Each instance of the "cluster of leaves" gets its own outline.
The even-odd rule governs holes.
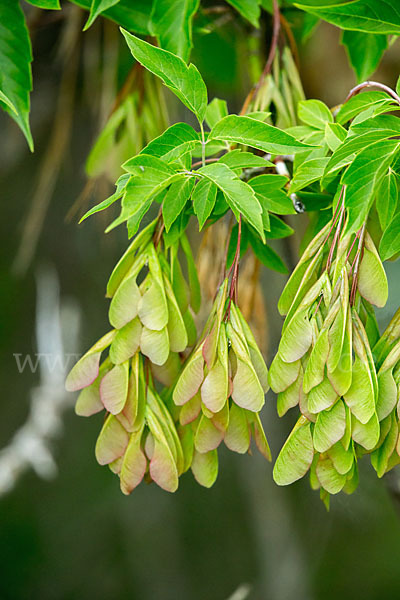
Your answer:
[[[400,34],[400,14],[396,0],[387,0],[380,2],[368,0],[280,0],[279,7],[287,21],[298,25],[300,14],[301,28],[293,27],[300,41],[308,37],[321,18],[343,29],[342,41],[348,52],[350,61],[359,80],[366,78],[375,70],[386,48]],[[199,33],[204,34],[212,30],[213,11],[205,11],[198,0],[192,0],[185,2],[165,0],[142,0],[133,4],[128,0],[70,0],[90,13],[84,29],[89,28],[99,15],[111,19],[128,31],[141,35],[154,36],[161,47],[188,61],[191,50],[195,16]],[[19,2],[1,0],[0,8],[0,104],[19,125],[28,141],[29,147],[33,151],[33,142],[29,122],[30,102],[29,98],[32,87],[31,65],[32,57],[31,43],[22,8]],[[259,28],[262,15],[274,12],[274,0],[227,0],[226,10],[234,9],[249,26]],[[26,0],[29,5],[46,10],[61,10],[60,0]]]
[[[208,104],[206,85],[197,69],[173,54],[122,31],[134,58],[168,87],[196,117],[200,131],[185,123],[173,124],[122,165],[125,172],[117,181],[115,194],[90,210],[83,219],[121,200],[121,213],[105,231],[125,222],[133,242],[115,268],[108,285],[112,331],[104,337],[75,365],[66,384],[71,391],[84,388],[77,402],[77,413],[88,415],[105,408],[109,413],[96,447],[97,459],[120,475],[122,491],[129,493],[145,476],[171,492],[177,488],[179,476],[190,467],[201,485],[212,486],[218,471],[217,447],[223,440],[229,449],[242,453],[249,451],[251,434],[264,457],[271,457],[259,415],[269,383],[278,396],[278,415],[298,405],[302,414],[280,453],[274,468],[274,480],[283,486],[301,478],[310,468],[312,487],[320,488],[323,501],[341,490],[352,492],[358,484],[358,458],[368,452],[379,476],[400,462],[398,451],[399,421],[397,410],[400,378],[398,317],[381,338],[372,305],[384,307],[389,293],[381,258],[393,258],[400,250],[398,203],[399,124],[394,112],[400,108],[395,92],[369,91],[353,96],[333,114],[321,101],[298,99],[298,114],[289,119],[286,132],[267,122],[272,96],[261,89],[246,115],[228,114],[226,103],[216,98]],[[283,262],[267,243],[268,239],[288,236],[293,232],[279,215],[293,214],[299,200],[314,218],[311,222],[314,235],[286,286],[279,303],[279,311],[286,315],[281,342],[269,373],[252,334],[235,303],[238,261],[249,244],[258,258],[268,266],[284,272]],[[198,339],[191,312],[201,305],[196,269],[185,232],[191,216],[196,216],[200,230],[222,218],[230,210],[237,222],[226,253],[232,265],[219,290],[203,332]],[[290,177],[275,172],[282,155],[294,157]],[[154,204],[159,206],[159,216],[137,234],[142,222]],[[187,283],[179,262],[179,253],[186,256]],[[277,99],[276,71],[268,83]],[[109,355],[100,366],[100,356],[109,345]]]

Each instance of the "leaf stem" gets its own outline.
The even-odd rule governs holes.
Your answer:
[[[203,167],[204,167],[206,163],[205,152],[205,136],[203,124],[202,122],[199,122],[200,126],[201,137],[202,151],[202,156],[201,163]]]

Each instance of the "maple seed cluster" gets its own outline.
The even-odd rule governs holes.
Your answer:
[[[284,289],[278,307],[281,313],[286,315],[279,347],[269,372],[269,384],[278,395],[277,406],[279,416],[283,415],[292,407],[299,406],[301,415],[278,456],[274,469],[274,480],[281,485],[289,484],[305,475],[310,468],[311,487],[320,490],[322,499],[328,503],[330,494],[335,494],[342,490],[351,493],[358,485],[358,458],[366,453],[372,453],[371,460],[380,476],[400,461],[397,453],[393,454],[398,438],[398,418],[395,409],[398,399],[399,374],[396,366],[400,351],[400,345],[389,352],[378,370],[373,348],[382,344],[372,305],[383,307],[387,301],[388,287],[384,269],[373,241],[364,226],[354,235],[340,232],[344,206],[337,216],[323,228],[310,243]],[[390,452],[386,451],[385,441],[390,432]]]
[[[66,387],[69,391],[81,390],[76,403],[76,414],[89,416],[105,409],[106,417],[96,445],[96,460],[119,475],[121,490],[128,495],[142,480],[153,481],[166,491],[174,492],[178,486],[179,477],[190,468],[199,484],[210,487],[218,475],[217,447],[223,439],[227,447],[241,454],[249,450],[251,434],[263,455],[270,460],[270,451],[258,414],[264,403],[264,396],[268,387],[266,366],[252,334],[239,310],[227,294],[228,280],[221,286],[200,342],[196,345],[197,334],[192,313],[200,308],[200,289],[191,249],[185,234],[167,246],[157,228],[159,221],[155,220],[137,235],[112,272],[107,288],[107,294],[110,298],[109,319],[113,329],[100,339],[75,365],[67,378]],[[183,275],[179,255],[186,257],[187,280]],[[181,362],[190,347],[194,347],[184,367]],[[108,356],[101,362],[103,352],[108,349]]]

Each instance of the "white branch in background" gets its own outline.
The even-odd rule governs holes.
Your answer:
[[[62,427],[62,412],[73,404],[73,399],[64,389],[65,378],[75,355],[65,353],[66,348],[75,350],[77,346],[80,316],[80,311],[75,304],[64,302],[60,304],[58,276],[55,270],[48,268],[39,272],[37,279],[37,300],[36,319],[37,363],[39,367],[40,377],[39,385],[30,391],[31,400],[28,418],[21,428],[15,433],[8,446],[0,451],[0,495],[10,491],[15,485],[19,477],[29,468],[33,468],[39,477],[48,479],[55,476],[58,470],[51,451],[52,441],[59,435]]]

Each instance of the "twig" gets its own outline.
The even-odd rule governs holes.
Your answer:
[[[400,96],[393,90],[388,86],[379,82],[371,81],[365,81],[352,88],[345,100],[343,104],[345,104],[348,100],[362,91],[363,89],[371,87],[375,87],[384,91],[389,95],[400,105]]]
[[[266,63],[262,73],[258,81],[250,91],[246,98],[239,114],[244,115],[247,111],[250,104],[253,99],[257,94],[266,76],[270,73],[275,56],[278,43],[281,22],[279,8],[277,0],[273,0],[274,11],[273,16],[273,30],[270,48]]]

